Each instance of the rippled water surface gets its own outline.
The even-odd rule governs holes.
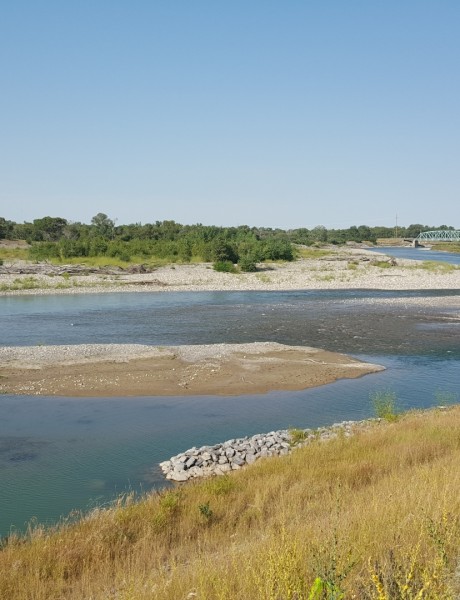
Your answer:
[[[135,293],[63,296],[0,297],[1,345],[15,345],[135,342],[158,345],[190,343],[243,342],[272,340],[288,344],[310,345],[345,352],[388,367],[385,372],[299,392],[233,397],[141,398],[80,399],[0,396],[0,534],[6,534],[12,524],[21,529],[32,516],[49,523],[75,508],[82,509],[108,501],[117,493],[165,485],[155,464],[189,447],[218,442],[229,438],[291,426],[312,427],[347,419],[358,419],[373,415],[370,396],[375,390],[390,389],[396,392],[401,408],[422,407],[459,400],[460,365],[459,312],[439,307],[435,299],[459,294],[450,292],[430,292],[433,307],[411,306],[406,300],[423,295],[416,292],[329,291],[325,292]]]

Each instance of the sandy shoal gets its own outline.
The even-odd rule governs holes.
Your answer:
[[[271,342],[257,344],[228,344],[158,347],[135,345],[91,345],[0,348],[0,393],[76,397],[222,395],[256,394],[279,390],[299,390],[326,384],[342,378],[353,378],[383,370],[381,366],[361,362],[346,355],[308,347],[288,346]]]

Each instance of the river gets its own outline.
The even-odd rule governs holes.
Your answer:
[[[314,427],[344,420],[373,416],[371,397],[375,391],[390,390],[396,393],[400,408],[425,407],[459,401],[460,363],[460,324],[458,313],[431,302],[431,307],[411,302],[413,298],[430,296],[433,300],[459,296],[459,292],[383,292],[343,290],[339,291],[255,292],[136,293],[89,295],[0,297],[1,345],[71,344],[84,343],[137,343],[163,345],[264,341],[271,340],[287,344],[315,346],[347,353],[386,366],[388,370],[356,380],[346,380],[311,390],[241,397],[133,398],[74,399],[2,395],[0,399],[0,534],[5,535],[13,528],[23,529],[32,517],[49,524],[74,509],[85,509],[108,502],[119,492],[147,490],[165,485],[156,463],[190,447],[215,443],[230,438],[287,427]]]

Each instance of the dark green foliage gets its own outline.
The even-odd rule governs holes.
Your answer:
[[[91,223],[93,226],[96,235],[108,239],[113,238],[114,234],[114,228],[115,224],[113,220],[109,219],[107,215],[103,213],[99,213],[92,218]]]
[[[42,242],[40,243],[33,244],[29,251],[29,255],[32,260],[40,261],[45,260],[51,258],[60,258],[58,244],[51,242]]]
[[[10,239],[14,229],[14,223],[5,219],[6,218],[0,217],[0,239]]]
[[[71,223],[60,217],[45,217],[36,219],[31,223],[18,224],[0,217],[0,239],[23,239],[33,244],[29,254],[32,260],[61,259],[107,256],[118,258],[125,261],[134,260],[162,259],[171,262],[190,262],[191,258],[206,262],[239,264],[241,271],[253,271],[259,262],[281,260],[290,261],[294,259],[294,249],[292,244],[319,245],[324,243],[341,244],[348,241],[363,242],[374,242],[377,238],[394,237],[396,228],[355,226],[340,230],[327,229],[321,225],[311,229],[303,228],[287,231],[272,228],[243,226],[229,227],[206,226],[201,224],[182,225],[172,220],[142,224],[138,223],[116,226],[114,221],[102,212],[92,218],[91,224]],[[399,237],[415,237],[422,230],[453,229],[445,225],[437,227],[415,224],[406,228],[398,227]]]
[[[294,257],[293,253],[293,249],[290,241],[286,239],[274,238],[275,239],[270,239],[264,242],[264,253],[263,258],[267,260],[281,260],[292,261]]]
[[[218,272],[235,273],[236,271],[235,267],[233,263],[229,261],[218,261],[213,264],[213,269]]]
[[[248,254],[246,255],[241,257],[239,260],[238,264],[242,272],[253,272],[257,271],[257,265],[254,256]]]
[[[34,233],[34,239],[37,241],[58,241],[63,235],[63,233],[67,225],[67,221],[64,219],[59,217],[55,218],[48,216],[40,219],[36,219],[33,221]]]
[[[213,262],[223,262],[228,261],[235,264],[238,260],[238,254],[234,246],[230,243],[223,237],[219,237],[212,241],[212,247],[211,254]]]

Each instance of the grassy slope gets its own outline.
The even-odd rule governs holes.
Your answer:
[[[231,475],[148,496],[142,503],[133,503],[94,513],[76,525],[65,525],[49,534],[36,527],[28,540],[11,539],[0,554],[0,598],[17,599],[172,599],[228,600],[259,599],[282,600],[358,598],[395,599],[435,598],[444,599],[459,597],[458,567],[460,522],[460,409],[407,415],[395,423],[376,425],[371,431],[325,443],[317,442],[286,457],[267,459]]]

